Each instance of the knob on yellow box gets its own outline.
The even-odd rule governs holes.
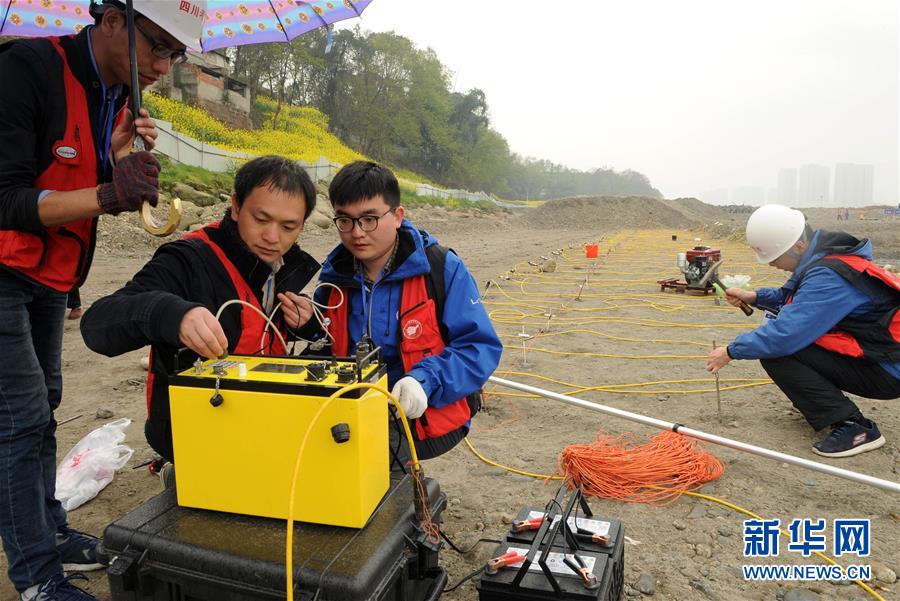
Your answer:
[[[386,368],[376,361],[362,367],[354,361],[325,361],[306,358],[232,355],[225,359],[200,363],[171,377],[169,385],[178,505],[262,517],[287,518],[292,474],[301,440],[320,406],[335,392],[349,383],[365,382],[387,387]],[[293,518],[299,521],[356,528],[363,527],[389,487],[388,428],[388,400],[381,393],[369,389],[352,391],[331,403],[312,427],[301,461]]]

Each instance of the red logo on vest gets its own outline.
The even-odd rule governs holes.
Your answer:
[[[421,336],[423,330],[422,325],[419,321],[414,319],[410,319],[404,324],[403,329],[403,334],[405,338],[409,340],[413,340]]]

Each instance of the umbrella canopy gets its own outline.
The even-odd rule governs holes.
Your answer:
[[[372,0],[246,0],[242,2],[233,0],[208,0],[207,16],[201,37],[202,50],[206,51],[248,44],[289,41],[300,35],[342,20],[359,16]],[[88,10],[91,0],[0,0],[0,35],[35,37],[76,33],[93,21]]]

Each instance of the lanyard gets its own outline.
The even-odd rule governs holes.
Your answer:
[[[97,134],[99,134],[101,144],[97,151],[100,161],[101,170],[106,170],[106,162],[110,151],[111,137],[115,112],[115,101],[118,96],[118,91],[115,87],[116,95],[112,96],[109,92],[98,68],[92,46],[90,30],[93,26],[89,26],[87,37],[87,41],[94,70],[101,87],[101,91],[103,98],[103,103],[98,120],[97,129]]]
[[[104,102],[103,109],[100,116],[101,136],[101,146],[99,150],[100,163],[105,171],[108,156],[111,149],[111,135],[113,127],[115,114],[115,99],[110,97],[106,92],[105,86],[101,80],[101,84],[104,94]]]

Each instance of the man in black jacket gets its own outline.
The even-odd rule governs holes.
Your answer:
[[[313,306],[298,294],[319,269],[319,263],[296,245],[305,221],[314,208],[316,195],[312,181],[300,165],[282,157],[266,156],[250,161],[236,173],[232,205],[221,220],[160,247],[152,259],[120,290],[95,302],[82,317],[81,331],[88,348],[111,357],[152,344],[148,386],[149,414],[145,430],[149,444],[167,460],[174,461],[167,382],[167,376],[175,369],[188,366],[198,356],[215,359],[226,352],[248,354],[263,351],[279,355],[286,352],[276,335],[264,334],[266,322],[252,307],[231,304],[222,311],[219,322],[214,315],[228,300],[241,299],[272,318],[283,334],[308,322]],[[175,359],[182,346],[193,351]],[[280,301],[281,311],[273,311]]]
[[[157,203],[159,163],[148,151],[130,153],[136,130],[152,149],[157,130],[145,110],[135,121],[125,108],[131,74],[123,4],[105,0],[94,5],[95,25],[82,29],[77,35],[19,40],[0,46],[0,308],[0,399],[0,532],[8,562],[8,574],[23,599],[86,601],[94,598],[71,584],[62,571],[97,569],[96,539],[68,528],[66,512],[55,498],[56,452],[56,423],[53,415],[62,397],[61,351],[67,293],[86,279],[95,247],[97,216],[138,210],[143,202]],[[198,48],[203,16],[178,8],[198,5],[198,0],[164,2],[134,1],[137,17],[136,53],[141,86],[149,85],[183,56],[187,45]],[[15,29],[17,9],[15,3],[5,16]]]

